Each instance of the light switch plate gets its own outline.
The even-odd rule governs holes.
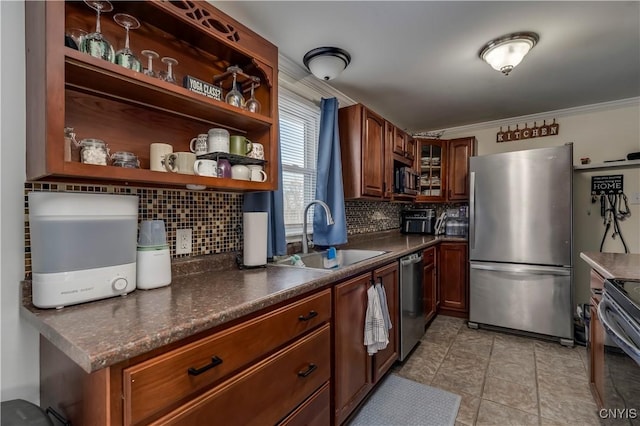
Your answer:
[[[640,192],[636,192],[632,194],[629,201],[631,205],[640,205]]]
[[[176,249],[175,251],[177,255],[182,254],[190,254],[192,251],[192,229],[188,228],[184,229],[178,229],[176,232]]]

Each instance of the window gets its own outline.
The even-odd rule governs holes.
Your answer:
[[[286,236],[302,235],[304,207],[315,198],[316,165],[318,136],[320,116],[320,110],[318,106],[286,89],[280,87],[279,105],[280,144],[282,163],[284,218]],[[308,220],[308,232],[312,233],[313,209],[310,209]]]

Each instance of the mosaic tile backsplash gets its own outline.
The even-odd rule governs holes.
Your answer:
[[[137,195],[139,199],[138,221],[160,219],[164,220],[167,233],[167,240],[170,245],[172,258],[177,258],[234,252],[242,250],[242,238],[241,234],[243,194],[167,189],[141,188],[125,186],[99,185],[83,185],[63,183],[26,182],[24,190],[25,225],[25,271],[28,278],[31,274],[31,249],[28,218],[28,205],[27,194],[32,191],[50,191]],[[384,231],[400,227],[400,211],[404,205],[384,202],[354,201],[345,202],[348,235]],[[192,251],[191,255],[175,255],[176,229],[190,228],[193,230]]]

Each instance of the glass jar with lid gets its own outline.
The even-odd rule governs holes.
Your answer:
[[[111,157],[111,161],[113,166],[127,168],[139,168],[140,164],[137,157],[134,153],[122,151],[119,151],[114,153]]]
[[[81,158],[81,162],[86,164],[103,165],[108,165],[109,151],[107,145],[104,141],[98,139],[88,138],[80,140],[81,152],[80,156]]]

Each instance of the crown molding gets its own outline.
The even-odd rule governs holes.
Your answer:
[[[279,53],[279,84],[299,95],[315,103],[319,104],[321,99],[335,97],[338,99],[340,106],[349,106],[357,103],[357,102],[325,82],[316,78],[305,69],[290,59]]]
[[[437,130],[444,131],[449,133],[482,130],[504,126],[514,125],[522,122],[539,121],[551,117],[556,118],[581,114],[615,109],[618,108],[640,105],[640,97],[635,97],[618,100],[563,109],[556,110],[521,116],[461,126]]]

